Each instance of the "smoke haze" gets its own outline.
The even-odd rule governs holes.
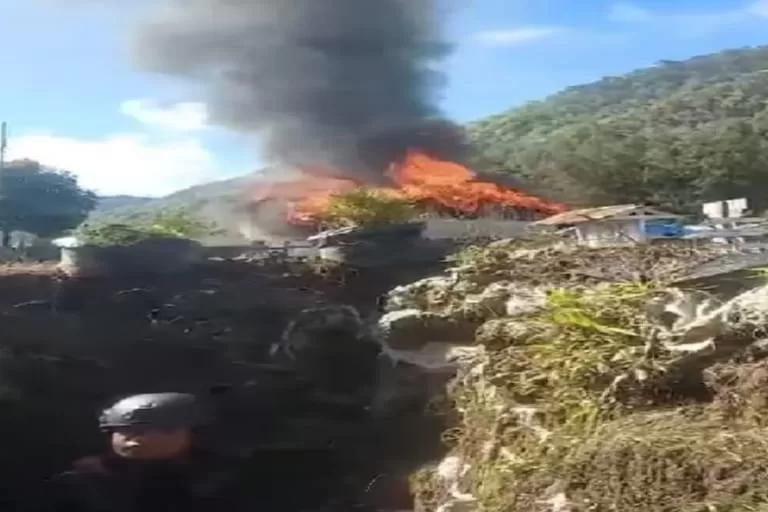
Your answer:
[[[296,166],[331,166],[359,179],[377,180],[386,164],[401,157],[410,145],[445,154],[453,151],[455,142],[444,137],[446,124],[432,122],[440,114],[435,106],[443,77],[432,67],[449,53],[449,46],[441,38],[438,0],[165,0],[140,26],[135,35],[133,52],[142,69],[191,80],[202,86],[207,94],[212,122],[241,132],[259,134],[264,143],[265,156],[273,161]]]

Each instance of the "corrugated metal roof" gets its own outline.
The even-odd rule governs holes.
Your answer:
[[[544,219],[534,222],[538,225],[565,225],[576,224],[589,221],[600,220],[616,217],[630,216],[638,213],[648,215],[668,215],[672,217],[678,216],[671,214],[646,206],[639,204],[622,204],[620,205],[614,205],[573,210],[554,215]]]

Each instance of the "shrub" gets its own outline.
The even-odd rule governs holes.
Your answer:
[[[335,227],[358,226],[366,226],[409,221],[417,217],[418,212],[412,203],[390,192],[380,190],[364,188],[360,188],[338,194],[332,197],[324,220],[330,225]]]
[[[172,237],[194,239],[214,234],[219,231],[213,224],[200,220],[193,215],[184,210],[173,210],[171,211],[162,211],[147,219],[130,223],[108,223],[91,225],[87,224],[82,225],[76,232],[76,236],[88,245],[109,246],[123,246],[132,245],[147,239]]]

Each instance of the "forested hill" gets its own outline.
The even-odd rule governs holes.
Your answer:
[[[550,97],[470,124],[469,131],[477,150],[475,165],[480,169],[518,174],[534,191],[575,204],[603,204],[623,202],[650,201],[681,210],[693,210],[697,201],[746,196],[754,200],[756,209],[768,208],[768,103],[768,46],[724,51],[679,62],[664,61],[653,67],[635,71],[621,77],[607,77],[594,83],[572,87]]]
[[[668,61],[618,77],[608,77],[590,84],[571,87],[548,98],[472,123],[468,129],[477,151],[474,164],[480,170],[515,174],[528,191],[576,205],[649,201],[682,211],[695,211],[700,201],[744,197],[752,199],[756,210],[768,210],[768,46],[724,51],[679,62]],[[242,191],[248,177],[185,189],[164,199],[104,202],[95,217],[120,218],[174,206],[182,206],[210,214],[228,226],[231,219],[220,212],[231,210],[234,194]]]

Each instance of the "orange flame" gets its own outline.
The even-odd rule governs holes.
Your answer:
[[[519,208],[547,214],[558,213],[565,210],[565,206],[546,201],[503,186],[497,183],[478,181],[475,173],[462,165],[452,162],[437,160],[423,153],[413,151],[408,156],[404,163],[396,168],[394,177],[395,181],[401,188],[405,197],[418,202],[433,202],[449,209],[468,214],[477,214],[487,205],[510,208]]]
[[[479,181],[475,173],[461,164],[437,159],[414,149],[402,163],[393,165],[388,174],[397,188],[379,189],[414,202],[462,214],[473,215],[480,213],[485,207],[492,206],[501,209],[522,209],[544,215],[549,215],[567,210],[566,206],[544,200],[492,182]],[[258,202],[273,199],[284,201],[288,207],[288,222],[303,225],[316,223],[329,206],[331,200],[334,195],[365,185],[353,179],[337,177],[327,170],[319,168],[302,169],[302,177],[292,181],[259,185],[254,199]]]

